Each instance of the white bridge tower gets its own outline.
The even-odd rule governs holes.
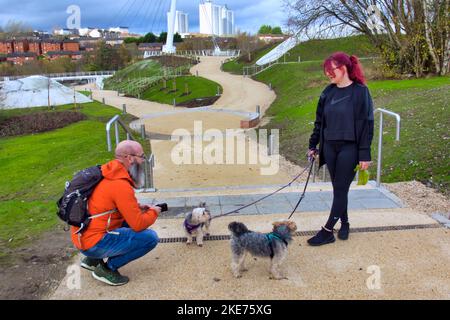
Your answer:
[[[168,19],[168,31],[167,36],[166,45],[163,46],[162,50],[165,54],[166,53],[172,54],[176,52],[176,49],[173,44],[174,30],[175,22],[176,4],[176,0],[171,0],[171,5],[169,14]]]

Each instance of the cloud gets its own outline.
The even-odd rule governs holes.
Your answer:
[[[57,0],[46,1],[30,0],[13,1],[9,0],[0,0],[0,6],[3,10],[0,14],[0,26],[4,26],[9,20],[20,21],[36,29],[51,31],[55,27],[66,27],[66,21],[69,15],[66,11],[67,7],[73,4],[78,5],[81,10],[81,27],[92,27],[107,28],[115,26],[128,26],[132,32],[144,33],[151,30],[156,33],[167,29],[166,14],[170,6],[170,0],[122,0],[118,1],[104,0]],[[264,0],[260,2],[250,2],[239,0],[215,0],[216,4],[225,5],[235,13],[235,24],[240,30],[255,33],[262,24],[267,24],[283,26],[285,18],[282,7],[282,0]],[[199,4],[205,1],[189,0],[177,0],[177,9],[188,13],[189,17],[190,30],[194,32],[199,30]]]

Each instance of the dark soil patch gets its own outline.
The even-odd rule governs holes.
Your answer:
[[[174,56],[159,56],[150,58],[150,59],[157,61],[162,65],[165,67],[171,67],[175,68],[191,64],[193,65],[198,63],[198,61],[194,59],[187,58]]]
[[[78,252],[74,247],[70,239],[70,233],[62,230],[62,226],[46,233],[34,240],[30,246],[23,248],[19,248],[8,252],[7,258],[0,261],[0,299],[13,300],[24,299],[29,300],[44,299],[57,288],[66,274],[66,270],[70,259]]]
[[[215,103],[220,97],[221,96],[213,96],[215,97],[210,97],[194,99],[192,100],[176,104],[179,106],[190,108],[194,108],[206,106],[209,106]]]
[[[0,123],[0,137],[13,136],[38,133],[44,132],[64,127],[70,124],[87,119],[87,116],[79,112],[67,111],[60,111],[58,112],[43,112],[17,116],[6,119]]]

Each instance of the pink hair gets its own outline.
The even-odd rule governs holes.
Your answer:
[[[329,57],[325,60],[323,64],[324,72],[334,75],[334,71],[332,66],[332,62],[339,68],[345,65],[347,69],[349,77],[351,80],[364,85],[366,84],[366,81],[363,70],[358,58],[354,55],[350,56],[343,52],[335,52]]]

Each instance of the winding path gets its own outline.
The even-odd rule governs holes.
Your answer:
[[[142,100],[118,96],[116,91],[93,90],[93,98],[101,101],[104,97],[106,104],[122,109],[123,104],[127,104],[127,112],[141,118],[132,124],[133,128],[138,128],[140,124],[145,124],[147,132],[151,133],[153,138],[158,135],[168,137],[177,129],[184,128],[194,135],[194,121],[201,121],[201,133],[209,129],[216,129],[223,133],[227,129],[239,129],[241,120],[250,118],[255,112],[258,104],[262,115],[276,98],[276,94],[264,84],[242,76],[229,74],[221,70],[221,64],[225,57],[201,57],[201,62],[191,69],[191,73],[219,83],[223,89],[222,97],[213,105],[203,108],[189,109]],[[280,184],[289,181],[290,177],[286,170],[279,169],[276,174],[268,175],[261,175],[262,170],[279,164],[269,164],[270,159],[261,157],[258,164],[248,164],[250,155],[255,153],[248,144],[241,150],[235,153],[245,153],[246,164],[237,164],[237,154],[234,163],[226,164],[176,164],[172,161],[171,152],[178,142],[167,140],[158,140],[151,138],[152,151],[155,156],[154,180],[156,188],[181,188],[223,186]],[[204,150],[210,143],[202,142],[203,150],[194,150],[192,142],[191,151],[193,160],[194,154]],[[225,163],[226,156],[225,151],[223,158]],[[260,164],[262,158],[265,164]]]

